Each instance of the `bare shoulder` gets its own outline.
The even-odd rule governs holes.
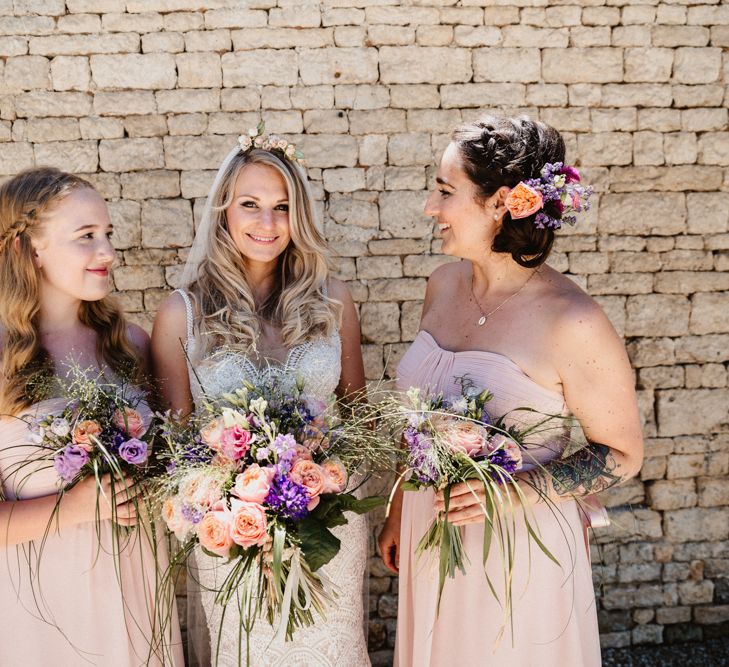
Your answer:
[[[602,308],[593,298],[567,277],[549,268],[543,283],[546,292],[545,296],[549,305],[552,332],[556,340],[567,340],[586,343],[617,337],[616,331]]]
[[[132,345],[141,353],[147,354],[150,346],[150,336],[143,328],[136,324],[132,323],[128,323],[127,328],[127,336]]]
[[[160,326],[182,332],[186,331],[187,327],[187,307],[184,298],[179,292],[175,291],[166,297],[160,305],[155,318],[155,328]]]
[[[446,292],[452,289],[468,276],[470,263],[465,261],[451,261],[445,263],[434,270],[429,277],[427,289],[429,293],[436,294],[442,292]]]
[[[352,302],[352,298],[350,290],[344,282],[338,279],[330,277],[327,282],[328,295],[332,298],[337,300],[344,304]]]

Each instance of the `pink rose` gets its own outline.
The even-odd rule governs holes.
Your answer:
[[[231,506],[233,517],[231,528],[231,538],[237,544],[245,548],[264,545],[267,540],[267,523],[265,511],[261,505],[256,503],[231,499]]]
[[[193,472],[184,478],[180,484],[179,494],[186,504],[198,507],[209,508],[221,499],[223,492],[223,485],[221,480],[206,470]]]
[[[310,500],[307,507],[311,511],[319,504],[319,497],[326,487],[327,479],[325,471],[317,464],[309,460],[301,459],[295,462],[291,470],[290,477],[293,481],[305,487],[309,493]]]
[[[304,444],[296,444],[293,448],[294,454],[292,459],[292,463],[298,460],[313,460],[311,447],[310,449],[309,445],[309,441],[304,441]]]
[[[348,478],[346,470],[340,461],[333,459],[328,459],[321,464],[321,468],[325,471],[327,478],[326,486],[324,492],[327,493],[341,493],[346,489]]]
[[[511,439],[506,439],[506,442],[504,444],[504,449],[511,459],[515,462],[516,466],[516,470],[518,470],[522,467],[523,461],[522,453],[521,449],[517,443]]]
[[[101,434],[102,430],[98,423],[92,420],[85,420],[77,423],[73,431],[72,439],[74,443],[88,452],[91,452],[93,448],[93,439],[97,438]]]
[[[113,422],[116,427],[124,431],[132,438],[140,438],[146,432],[147,428],[142,417],[139,412],[129,407],[125,407],[123,412],[118,409],[113,416]]]
[[[221,447],[221,438],[223,430],[223,424],[221,419],[216,418],[207,423],[200,431],[201,438],[206,445],[215,451],[219,451]]]
[[[274,475],[274,469],[266,467],[262,468],[257,464],[253,464],[236,476],[234,486],[230,492],[241,500],[257,503],[262,503],[268,494]]]
[[[233,522],[233,514],[225,507],[224,502],[220,501],[211,511],[207,512],[198,525],[196,531],[200,544],[208,551],[223,557],[228,557],[233,543],[231,531]]]
[[[459,451],[464,453],[470,457],[484,450],[487,444],[487,435],[484,429],[476,423],[468,421],[459,421],[449,424],[441,434],[453,452],[454,451]]]
[[[231,459],[236,460],[243,458],[249,451],[253,437],[251,433],[238,425],[222,430],[221,439],[221,450],[224,455]]]

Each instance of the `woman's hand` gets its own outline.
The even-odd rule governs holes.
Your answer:
[[[450,490],[448,521],[454,525],[459,526],[484,522],[485,514],[487,493],[482,482],[475,479],[453,485]],[[519,493],[511,483],[499,486],[494,493],[494,501],[497,506],[497,511],[502,513],[519,510],[522,505],[529,507],[538,502],[544,496],[533,485],[526,483],[522,479],[518,479]],[[435,502],[435,508],[438,513],[445,512],[445,505],[444,494],[442,490],[436,493]]]
[[[86,477],[65,494],[62,504],[62,508],[70,512],[70,522],[75,523],[81,523],[114,518],[116,523],[129,526],[136,525],[138,518],[135,500],[143,490],[139,484],[135,484],[131,478],[125,477],[114,481],[114,491],[112,495],[112,482],[111,475],[107,474],[101,478],[101,489],[97,488],[96,479],[92,476]],[[97,512],[97,498],[98,500],[98,515]]]
[[[399,571],[400,549],[400,515],[391,515],[386,520],[378,538],[378,544],[381,556],[386,567],[397,575]]]

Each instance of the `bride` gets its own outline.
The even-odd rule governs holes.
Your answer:
[[[214,397],[241,386],[243,380],[258,384],[275,379],[285,387],[299,384],[306,393],[325,400],[335,392],[342,399],[364,388],[359,324],[352,298],[346,286],[329,276],[326,243],[316,224],[312,196],[295,147],[277,136],[264,137],[262,125],[240,138],[218,171],[181,281],[185,288],[176,290],[163,302],[155,320],[152,343],[155,371],[163,398],[172,410],[188,415],[204,395]],[[324,620],[295,632],[293,640],[282,644],[273,641],[275,630],[263,619],[257,619],[250,636],[250,665],[297,667],[369,666],[364,632],[363,585],[367,554],[367,526],[365,517],[350,515],[348,524],[334,530],[343,545],[338,555],[323,569],[339,594]],[[224,581],[228,569],[223,561],[195,551],[187,585],[199,584],[199,590],[187,600],[192,612],[200,606],[205,621],[190,620],[191,658],[204,665],[217,661],[218,666],[237,665],[246,659],[246,635],[241,629],[241,615],[233,605],[222,615],[222,606],[214,604],[214,588]]]

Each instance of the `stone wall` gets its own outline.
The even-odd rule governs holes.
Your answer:
[[[729,433],[727,363],[729,359],[729,6],[716,0],[413,0],[247,0],[0,0],[0,175],[38,164],[51,164],[88,175],[110,203],[120,261],[113,277],[124,306],[147,327],[162,297],[176,285],[198,213],[217,166],[239,133],[264,118],[270,131],[289,134],[303,149],[341,277],[348,282],[360,309],[367,374],[372,379],[391,369],[415,333],[427,275],[443,261],[421,208],[438,157],[454,125],[486,109],[537,116],[563,131],[572,157],[600,193],[592,214],[574,230],[561,234],[550,263],[595,295],[626,340],[636,374],[647,440],[646,460],[641,477],[608,494],[615,525],[598,536],[593,554],[604,646],[681,641],[718,635],[729,628]],[[376,665],[390,663],[397,587],[372,550],[370,643]]]

